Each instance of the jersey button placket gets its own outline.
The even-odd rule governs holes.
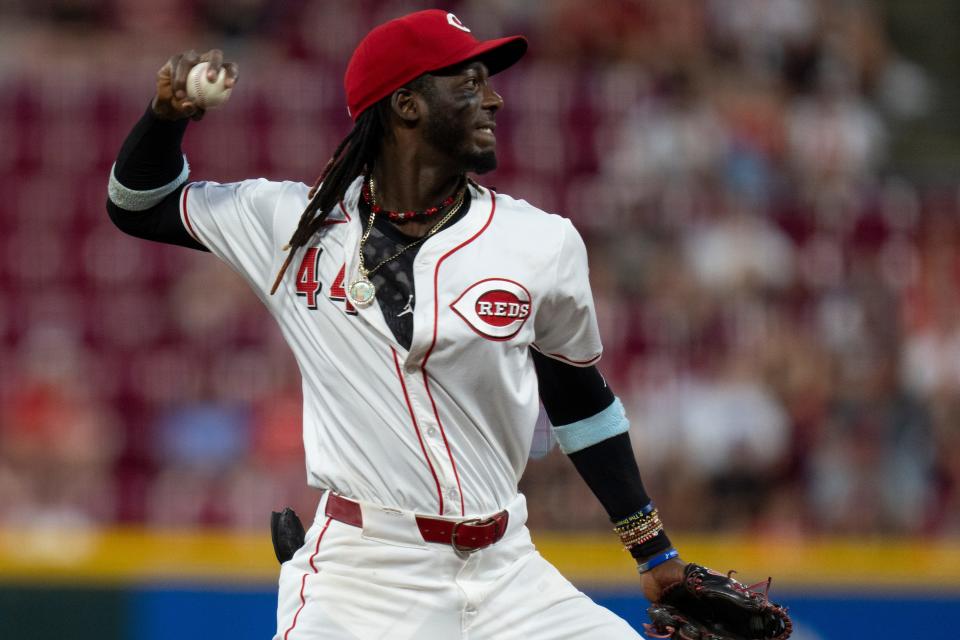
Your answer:
[[[411,401],[418,420],[428,453],[432,461],[440,482],[440,491],[444,498],[444,511],[449,514],[460,513],[460,495],[455,474],[450,459],[441,431],[431,408],[428,412],[429,399],[421,396],[426,394],[418,387],[415,391],[411,391]]]

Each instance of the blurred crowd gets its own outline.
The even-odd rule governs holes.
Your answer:
[[[918,184],[895,174],[890,140],[903,124],[926,116],[935,90],[925,72],[893,47],[878,5],[862,0],[466,1],[434,3],[453,10],[481,37],[523,32],[532,40],[529,58],[493,81],[507,105],[498,118],[500,168],[480,181],[572,219],[587,240],[605,352],[600,368],[627,408],[641,470],[671,529],[778,534],[960,534],[960,195],[955,184]],[[148,104],[155,70],[179,49],[221,46],[242,64],[241,82],[229,105],[189,130],[185,147],[196,179],[230,180],[261,176],[312,182],[348,126],[340,78],[350,51],[370,26],[425,4],[388,1],[51,0],[0,4],[0,141],[0,483],[0,523],[146,523],[156,525],[262,527],[269,510],[289,502],[308,512],[317,496],[305,487],[298,371],[270,317],[238,277],[209,255],[130,239],[112,227],[103,209],[109,167],[127,131]],[[536,529],[604,529],[607,520],[570,464],[541,427],[523,483]]]

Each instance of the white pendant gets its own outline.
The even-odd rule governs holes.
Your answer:
[[[348,294],[351,302],[356,306],[361,307],[366,307],[370,305],[375,298],[376,291],[375,287],[371,281],[365,277],[362,277],[349,285]]]

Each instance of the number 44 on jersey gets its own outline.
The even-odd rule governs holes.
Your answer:
[[[317,309],[317,299],[323,284],[318,280],[319,260],[323,248],[311,247],[306,252],[296,275],[296,291],[297,295],[305,298],[308,309]],[[330,288],[328,296],[330,300],[338,302],[345,302],[345,310],[347,314],[356,315],[357,311],[347,298],[344,286],[345,272],[345,263],[340,269]]]

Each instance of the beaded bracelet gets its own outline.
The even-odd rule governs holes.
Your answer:
[[[627,525],[643,519],[651,514],[655,509],[654,503],[652,501],[637,512],[613,524],[618,527]]]
[[[651,558],[637,567],[638,573],[643,574],[668,561],[679,556],[678,552],[675,548],[671,548],[666,551]]]
[[[656,509],[651,502],[638,512],[619,521],[615,522],[614,530],[618,535],[628,552],[634,547],[650,540],[663,532],[663,526]]]

